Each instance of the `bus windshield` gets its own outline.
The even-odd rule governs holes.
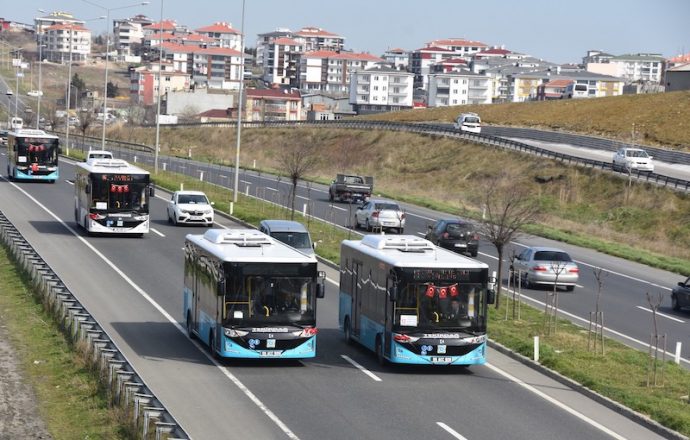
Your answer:
[[[148,199],[147,182],[121,181],[109,181],[105,179],[94,178],[92,181],[92,204],[91,208],[98,211],[119,212],[130,212],[135,211],[139,213],[148,213]]]
[[[315,321],[313,305],[312,279],[307,277],[289,277],[250,275],[245,277],[241,286],[236,285],[225,295],[225,320],[227,324],[242,325],[288,324],[305,325],[313,325]]]
[[[399,292],[398,300],[395,304],[395,319],[394,326],[403,330],[409,330],[415,328],[428,330],[441,329],[462,329],[472,331],[483,331],[485,327],[484,309],[481,307],[484,291],[481,284],[469,284],[444,282],[437,285],[430,283],[408,283]]]
[[[42,165],[53,165],[57,164],[58,153],[57,149],[58,143],[58,139],[42,138],[36,138],[18,137],[16,139],[17,163],[24,163],[29,164],[36,163]]]

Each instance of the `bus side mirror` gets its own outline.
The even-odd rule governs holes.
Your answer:
[[[149,186],[149,195],[150,197],[154,197],[155,195],[155,189],[152,185],[150,188]]]
[[[494,304],[495,302],[496,292],[492,290],[488,290],[487,293],[487,304]]]
[[[323,283],[317,283],[316,288],[316,298],[318,298],[320,299],[325,297],[325,287]]]
[[[63,154],[63,151],[61,147],[58,147],[57,150],[57,154]]]
[[[85,187],[85,192],[86,194],[90,194],[91,192],[91,188],[89,184],[88,183]]]
[[[487,304],[493,304],[495,303],[496,291],[496,286],[497,280],[496,273],[495,270],[489,278],[487,288]]]

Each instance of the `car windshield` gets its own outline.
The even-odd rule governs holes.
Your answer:
[[[537,261],[557,261],[568,262],[572,261],[570,257],[567,253],[558,251],[539,251],[535,253],[534,260]]]
[[[180,194],[178,197],[178,203],[183,204],[208,204],[208,201],[205,195],[197,194]]]
[[[311,242],[308,233],[304,232],[272,232],[271,236],[282,242],[287,244],[295,248],[311,248]]]
[[[400,211],[400,209],[398,205],[393,203],[376,203],[375,205],[375,209],[380,211],[381,210],[387,210]]]
[[[364,183],[362,178],[358,176],[346,176],[344,180],[346,184],[360,184]]]
[[[626,155],[628,157],[647,158],[648,154],[643,150],[627,150]]]
[[[466,117],[464,120],[465,123],[471,123],[475,124],[480,123],[480,122],[479,118],[475,117]]]
[[[460,223],[449,223],[446,228],[446,232],[452,236],[461,236],[459,235],[470,233],[472,229],[471,225]]]

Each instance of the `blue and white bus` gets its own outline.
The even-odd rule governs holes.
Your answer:
[[[323,298],[325,273],[317,270],[317,261],[315,257],[303,253],[256,230],[241,229],[233,230],[211,229],[200,235],[187,235],[185,243],[184,316],[189,337],[198,338],[209,346],[214,356],[232,358],[310,358],[316,356],[316,320],[317,298]]]
[[[414,236],[366,235],[362,240],[344,240],[341,245],[339,313],[339,324],[348,341],[357,341],[377,354],[379,362],[415,364],[455,365],[484,364],[486,359],[487,304],[494,302],[494,288],[487,264],[435,246],[430,241]]]
[[[58,136],[47,134],[42,130],[18,128],[7,133],[8,160],[7,173],[9,179],[14,180],[55,182],[59,178],[58,157],[60,150]]]

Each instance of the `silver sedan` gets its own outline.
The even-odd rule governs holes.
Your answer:
[[[513,274],[521,279],[523,286],[528,287],[538,285],[555,285],[558,287],[564,287],[568,291],[572,291],[577,283],[579,278],[579,269],[577,265],[565,251],[556,248],[542,247],[531,247],[526,249],[515,258],[513,265]]]

